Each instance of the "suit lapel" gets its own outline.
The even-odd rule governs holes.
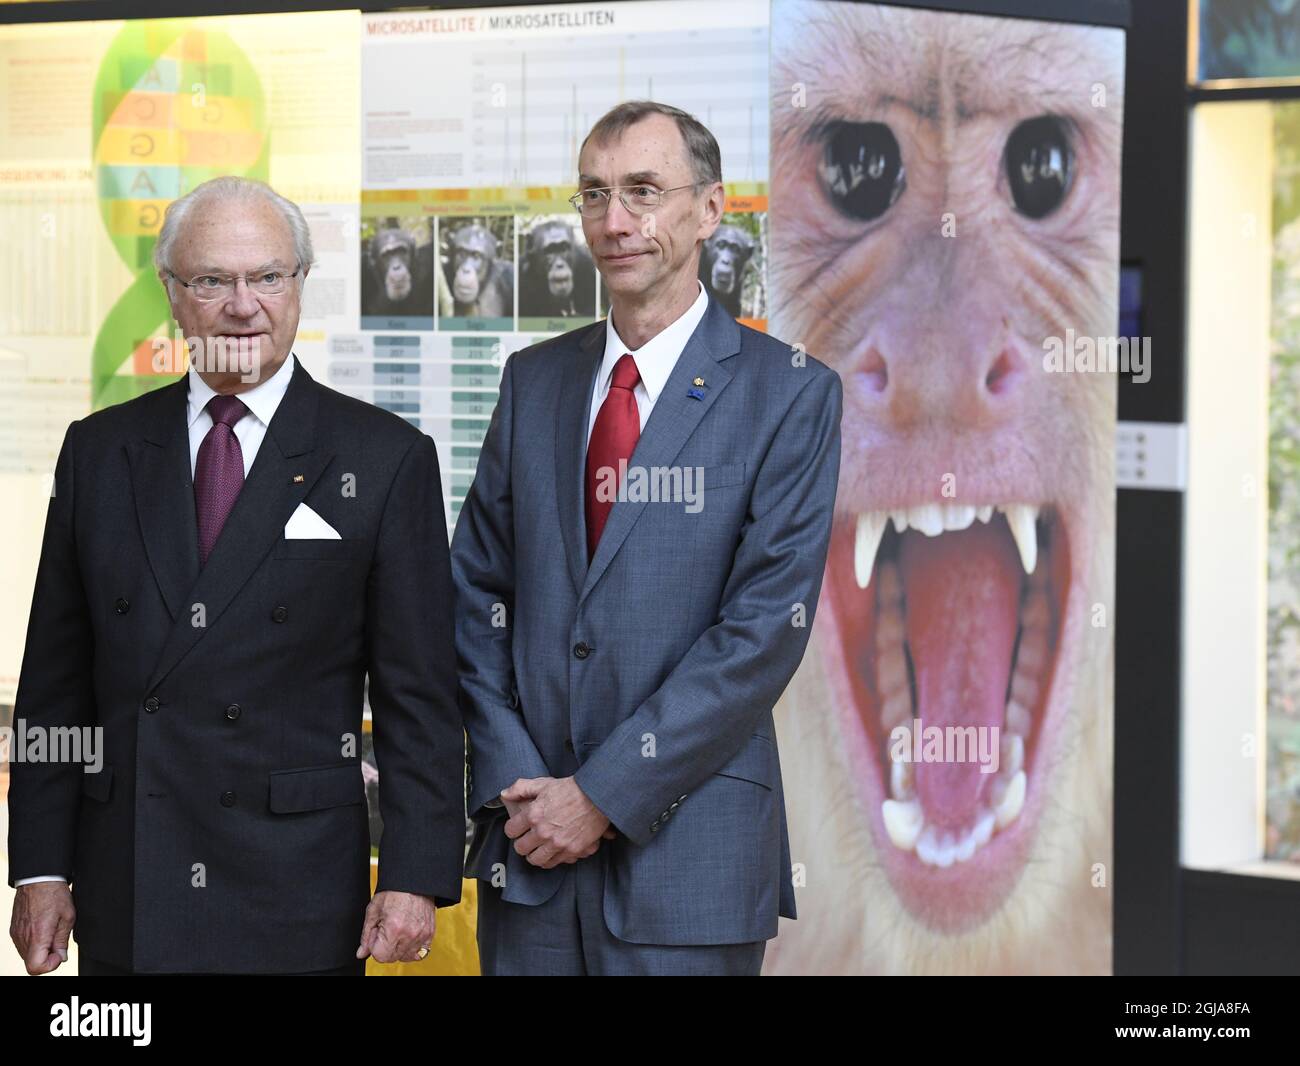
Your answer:
[[[671,465],[699,424],[733,376],[724,361],[740,350],[739,326],[711,296],[706,313],[690,338],[659,396],[629,461],[629,467],[649,468]],[[620,499],[614,503],[580,592],[580,602],[586,597],[607,568],[647,504]],[[698,376],[707,382],[702,400],[687,393]]]
[[[188,382],[184,377],[144,397],[143,440],[127,445],[134,501],[146,555],[171,618],[175,621],[186,593],[199,574],[196,519],[191,472],[187,416]]]
[[[575,592],[580,594],[587,570],[585,511],[585,467],[586,436],[595,376],[604,357],[605,325],[602,319],[579,338],[577,351],[565,362],[562,374],[556,424],[555,447],[556,492],[562,537]]]
[[[235,505],[208,560],[181,603],[148,687],[155,688],[217,621],[282,534],[284,526],[299,503],[303,501],[333,457],[332,449],[318,443],[325,439],[316,426],[320,387],[308,374],[300,362],[296,363],[287,391],[275,413]],[[202,625],[193,624],[195,605],[202,605]],[[191,539],[197,569],[197,531]],[[196,528],[190,491],[191,526]]]

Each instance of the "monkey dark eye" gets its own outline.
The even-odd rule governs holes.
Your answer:
[[[1042,116],[1020,123],[1009,136],[1005,152],[1005,164],[1015,206],[1024,215],[1037,219],[1050,214],[1063,202],[1072,181],[1074,156],[1069,134],[1063,121],[1055,116]]]
[[[905,176],[898,142],[888,126],[877,122],[833,122],[825,129],[825,152],[819,166],[820,177],[827,192],[837,209],[855,219],[869,221],[879,217],[895,202],[905,187]]]

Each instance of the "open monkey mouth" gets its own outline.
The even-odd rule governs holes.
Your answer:
[[[870,821],[881,861],[903,905],[930,928],[955,934],[976,927],[1001,905],[1022,873],[1044,802],[1061,711],[1053,689],[1064,644],[1062,621],[1071,584],[1066,523],[1054,506],[1018,502],[977,506],[943,503],[837,517],[827,563],[834,636],[830,655],[841,660],[841,733],[848,739],[849,764]],[[891,759],[899,729],[932,737],[936,728],[944,734],[984,735],[986,745],[997,744],[997,773],[983,772],[974,748],[962,758]],[[912,756],[923,748],[914,737],[905,748]]]

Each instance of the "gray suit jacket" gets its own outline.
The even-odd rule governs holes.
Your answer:
[[[703,468],[702,504],[617,500],[589,566],[583,525],[587,416],[606,335],[602,321],[516,352],[505,362],[499,398],[452,542],[462,707],[469,739],[469,810],[477,825],[467,872],[486,880],[504,871],[503,899],[533,906],[549,899],[572,868],[539,869],[518,855],[504,832],[505,812],[484,806],[519,777],[571,776],[620,833],[590,860],[605,862],[604,915],[611,933],[626,941],[657,944],[725,944],[772,938],[780,915],[795,917],[790,854],[772,709],[802,658],[820,589],[831,527],[840,456],[841,383],[834,371],[767,335],[741,326],[711,297],[707,312],[685,347],[639,438],[629,467]]]

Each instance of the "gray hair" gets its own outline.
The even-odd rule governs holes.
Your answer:
[[[286,223],[292,235],[295,254],[304,271],[313,265],[314,255],[309,227],[299,207],[261,181],[228,175],[210,179],[169,204],[154,250],[154,263],[160,271],[171,274],[173,248],[186,220],[195,208],[210,202],[263,200],[277,210]]]
[[[582,149],[589,142],[602,143],[620,137],[627,128],[651,114],[664,115],[674,120],[683,139],[690,164],[697,184],[722,182],[721,171],[720,150],[716,139],[706,127],[690,114],[673,106],[647,100],[633,100],[618,104],[598,120],[582,143]]]

